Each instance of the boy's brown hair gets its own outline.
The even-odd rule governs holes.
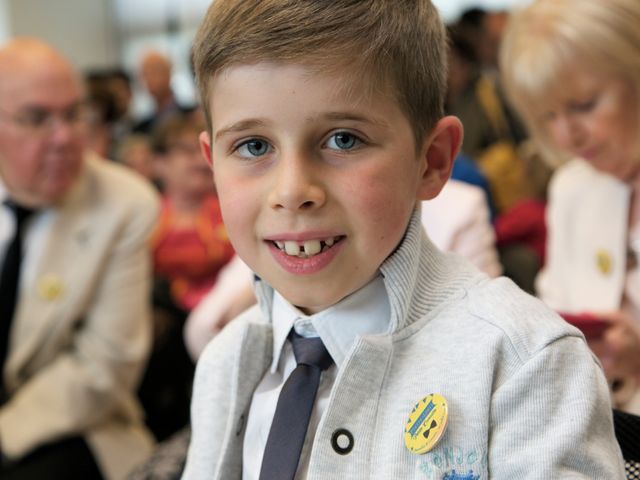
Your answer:
[[[215,0],[210,7],[197,33],[193,48],[193,60],[197,83],[206,114],[209,131],[212,127],[209,109],[210,85],[215,76],[227,67],[252,64],[264,61],[305,65],[319,73],[352,75],[354,79],[365,80],[370,88],[393,92],[400,107],[412,125],[416,145],[420,145],[425,136],[443,114],[443,102],[446,85],[446,34],[438,13],[430,0]]]

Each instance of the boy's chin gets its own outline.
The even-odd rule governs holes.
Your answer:
[[[325,287],[319,287],[323,290],[321,295],[318,294],[318,287],[314,288],[311,292],[308,288],[303,291],[299,288],[289,290],[283,289],[277,289],[280,294],[290,303],[306,315],[311,315],[322,311],[332,307],[340,302],[353,293],[357,291],[367,283],[356,288],[349,288],[337,289],[330,291]]]
[[[339,300],[332,302],[328,302],[316,305],[314,304],[303,304],[296,302],[289,302],[302,312],[307,315],[312,315],[320,312],[329,308],[339,302]]]
[[[335,294],[310,297],[307,293],[307,295],[284,294],[281,292],[279,293],[290,303],[306,315],[311,315],[327,309],[338,303],[349,294],[348,293],[342,294],[337,293]]]
[[[311,307],[311,308],[298,305],[294,305],[296,308],[306,315],[312,315],[316,313],[318,313],[326,309],[327,308],[315,307]]]

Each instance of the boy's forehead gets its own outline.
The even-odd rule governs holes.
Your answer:
[[[233,86],[238,84],[239,78],[243,79],[244,86],[249,88],[259,95],[261,91],[266,91],[273,86],[268,83],[255,81],[252,77],[260,75],[271,75],[278,76],[283,74],[299,83],[299,89],[310,88],[314,84],[321,82],[326,86],[323,90],[328,102],[343,102],[355,107],[362,106],[386,99],[396,101],[395,91],[391,87],[390,82],[384,81],[374,75],[359,68],[329,68],[313,65],[263,61],[256,63],[230,65],[212,76],[209,83],[210,100],[209,111],[213,114],[212,108],[216,93],[221,88],[221,83]]]

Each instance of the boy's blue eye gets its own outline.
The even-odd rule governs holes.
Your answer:
[[[345,150],[353,149],[355,147],[361,142],[356,136],[348,132],[339,132],[334,134],[328,139],[327,143],[327,147],[332,149]]]
[[[270,150],[270,146],[266,141],[258,139],[252,139],[245,142],[238,146],[237,151],[239,155],[246,158],[255,157],[261,156],[267,154]]]

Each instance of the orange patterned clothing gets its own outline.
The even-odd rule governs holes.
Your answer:
[[[188,228],[176,227],[174,223],[175,211],[169,199],[163,198],[161,212],[157,228],[152,238],[152,244],[155,276],[168,279],[173,297],[178,306],[188,311],[194,308],[215,283],[220,269],[234,256],[234,251],[229,241],[222,219],[218,201],[215,196],[210,196],[203,201],[193,227]]]

